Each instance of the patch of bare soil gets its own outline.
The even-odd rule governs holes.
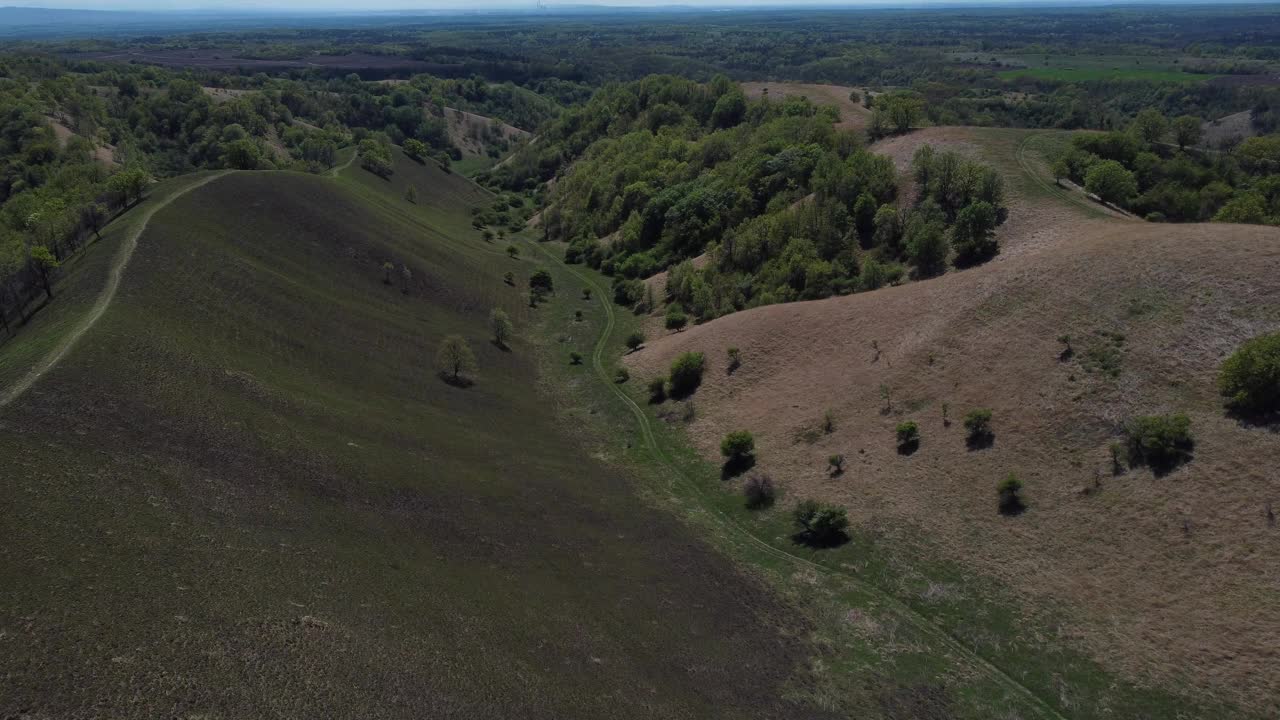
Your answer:
[[[464,156],[471,157],[484,155],[487,149],[486,137],[491,137],[495,140],[504,139],[513,143],[521,141],[529,137],[531,133],[495,119],[452,108],[444,107],[444,116],[448,136],[461,150]]]
[[[833,105],[839,110],[841,119],[835,126],[840,129],[859,131],[864,130],[869,124],[871,112],[860,103],[850,100],[851,91],[857,91],[860,97],[866,94],[866,88],[820,84],[757,82],[748,82],[741,85],[748,97],[758,99],[766,95],[772,100],[781,100],[785,98],[799,96],[807,98],[816,105]]]
[[[1201,146],[1215,149],[1230,145],[1257,134],[1252,125],[1252,111],[1245,111],[1206,122],[1202,124],[1202,133]]]
[[[60,147],[65,148],[70,139],[78,135],[64,123],[68,118],[52,117],[47,117],[48,122]],[[99,145],[95,144],[92,153],[95,160],[109,167],[117,165],[114,156],[115,147],[108,145]]]
[[[998,580],[1035,607],[1052,609],[1064,619],[1059,640],[1086,650],[1112,670],[1140,682],[1187,686],[1265,714],[1280,713],[1280,674],[1273,672],[1280,640],[1280,576],[1274,571],[1280,535],[1267,518],[1266,505],[1280,498],[1280,433],[1242,425],[1225,415],[1214,382],[1221,360],[1245,339],[1280,327],[1280,229],[1251,226],[1152,224],[1086,216],[1079,207],[1010,182],[1011,219],[1002,230],[1004,250],[994,262],[932,280],[839,298],[758,308],[656,338],[626,361],[641,380],[662,374],[679,352],[704,351],[709,364],[690,429],[695,446],[709,459],[719,458],[718,441],[730,430],[755,432],[762,466],[791,498],[817,497],[845,505],[855,523],[898,537],[924,537],[942,558]],[[1132,416],[1173,411],[1189,413],[1196,439],[1194,460],[1162,478],[1141,467],[1114,475],[1109,447]],[[901,165],[925,141],[970,152],[978,146],[964,129],[934,128],[876,145]],[[996,484],[1011,472],[1024,480],[1029,511],[1014,519],[997,513]],[[977,406],[994,411],[995,441],[990,448],[968,449],[961,419]],[[923,441],[912,456],[897,453],[893,427],[907,418],[920,424]],[[850,459],[843,476],[830,477],[825,459],[836,452]],[[726,373],[726,348],[740,347],[744,364],[732,376]],[[814,432],[828,410],[836,420],[832,433]],[[1070,335],[1072,354],[1065,358],[1061,335]]]
[[[249,90],[236,89],[230,88],[221,88],[206,86],[202,86],[202,91],[207,95],[211,97],[215,103],[223,103],[244,95],[250,92]]]

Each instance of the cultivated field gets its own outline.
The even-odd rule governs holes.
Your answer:
[[[287,173],[231,173],[156,211],[101,318],[54,368],[0,413],[0,503],[0,559],[0,716],[143,717],[826,717],[797,699],[808,682],[805,623],[763,586],[694,537],[692,530],[636,499],[629,477],[586,454],[539,391],[529,332],[536,317],[501,275],[510,269],[523,284],[535,267],[478,241],[466,209],[487,197],[464,179],[399,157],[391,182],[352,167],[335,179]],[[39,321],[0,348],[0,381],[7,384],[99,297],[104,271],[139,211],[130,211],[75,263]],[[464,389],[440,381],[431,365],[437,346],[447,333],[463,334],[479,358],[477,383]],[[509,352],[490,344],[485,319],[493,307],[506,308],[518,330]],[[139,209],[201,178],[162,184]],[[401,199],[409,183],[420,191],[417,205]],[[383,262],[396,268],[385,284]]]
[[[1280,231],[1254,226],[1149,224],[1112,218],[1083,198],[1070,196],[1046,178],[1041,150],[1062,141],[1058,134],[935,127],[879,146],[903,165],[924,141],[973,154],[1004,170],[1010,186],[1010,220],[1001,231],[1002,254],[984,266],[923,282],[830,300],[771,306],[731,315],[648,343],[626,363],[642,382],[665,371],[677,353],[705,351],[709,366],[688,432],[705,459],[715,461],[725,432],[745,428],[755,432],[761,469],[782,483],[788,498],[818,497],[846,505],[855,521],[855,549],[831,559],[858,568],[1033,685],[1050,647],[1072,649],[1095,659],[1098,668],[1058,664],[1060,705],[1079,717],[1104,717],[1118,710],[1089,677],[1110,673],[1152,693],[1130,710],[1157,718],[1177,710],[1194,717],[1273,716],[1280,687],[1271,668],[1280,634],[1280,606],[1269,601],[1280,589],[1270,565],[1280,546],[1266,508],[1280,495],[1280,477],[1271,470],[1280,454],[1280,436],[1268,429],[1244,425],[1225,414],[1213,381],[1220,361],[1244,339],[1280,328]],[[1195,459],[1166,477],[1141,468],[1115,473],[1108,448],[1132,416],[1175,411],[1189,413],[1196,438]],[[1012,471],[1024,479],[1030,510],[1015,519],[997,514],[995,484]],[[994,410],[995,442],[989,449],[968,449],[960,419],[977,406]],[[894,426],[905,419],[920,423],[920,450],[906,457],[895,450]],[[1229,710],[1183,705],[1174,699],[1185,689],[1233,704]],[[844,474],[831,476],[826,461],[835,452],[849,458]],[[728,347],[741,349],[742,368],[726,373]],[[782,521],[766,513],[758,522],[765,533]],[[827,411],[835,421],[830,434],[818,429]],[[1023,657],[1023,643],[1036,645],[1035,657]],[[1071,353],[1058,338],[1070,335]]]

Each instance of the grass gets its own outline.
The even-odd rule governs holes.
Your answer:
[[[806,685],[809,628],[782,598],[699,540],[691,529],[637,500],[630,477],[587,451],[542,392],[530,328],[537,318],[501,276],[510,267],[522,286],[533,267],[477,240],[465,209],[485,194],[456,175],[400,158],[389,182],[352,167],[336,180],[290,173],[235,173],[182,198],[154,215],[112,306],[62,363],[0,415],[0,501],[7,510],[0,519],[0,671],[6,678],[0,714],[73,715],[87,707],[113,717],[367,716],[442,717],[822,717],[795,687]],[[436,342],[451,332],[467,337],[481,365],[476,384],[465,390],[443,383],[430,368]],[[120,229],[115,227],[54,290],[70,299],[93,297],[95,273]],[[518,326],[511,353],[489,344],[485,318],[494,306],[504,308]],[[16,367],[30,348],[23,337],[0,347],[0,367]],[[410,267],[408,291],[382,283],[381,263]],[[409,182],[421,190],[416,206],[401,199]],[[73,312],[76,301],[51,305],[48,314]]]
[[[1036,79],[1063,82],[1082,82],[1119,80],[1170,83],[1190,83],[1208,80],[1217,77],[1213,74],[1189,72],[1183,70],[1181,63],[1172,58],[1149,56],[1117,55],[1073,55],[1067,56],[1030,54],[1001,56],[997,58],[1001,64],[1020,66],[1013,69],[1000,71],[996,74],[1003,79],[1014,79],[1029,77]],[[990,58],[980,57],[980,61],[986,62]]]
[[[800,498],[781,496],[770,511],[749,511],[733,485],[722,482],[717,466],[697,455],[684,434],[683,425],[661,408],[648,408],[643,379],[635,375],[625,389],[647,419],[656,450],[650,449],[644,432],[637,434],[635,410],[617,399],[604,381],[591,383],[561,370],[559,382],[573,388],[575,400],[566,411],[566,422],[586,423],[600,430],[598,454],[644,469],[653,501],[673,509],[729,553],[758,570],[812,620],[814,642],[826,650],[815,663],[816,680],[792,687],[792,693],[857,715],[880,716],[899,700],[912,709],[904,717],[1068,717],[1216,717],[1236,713],[1206,701],[1199,705],[1169,692],[1140,687],[1107,671],[1071,646],[1053,607],[1024,606],[1016,594],[990,578],[975,577],[939,559],[944,554],[930,544],[926,528],[856,528],[851,542],[832,550],[810,550],[793,543],[789,510]],[[574,291],[574,302],[559,300],[547,317],[555,347],[587,348],[607,324],[599,302],[587,303],[588,323],[573,324],[559,319],[583,304]],[[640,321],[615,308],[616,320],[599,359],[602,379],[615,369],[626,336]],[[607,279],[579,265],[557,276],[557,284],[591,282],[594,296],[601,297]],[[1024,687],[1029,696],[1014,691],[1010,685]]]

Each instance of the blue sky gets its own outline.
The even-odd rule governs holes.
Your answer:
[[[363,0],[356,2],[349,0],[0,0],[0,6],[10,6],[121,10],[251,10],[258,11],[274,9],[334,11],[347,13],[378,10],[478,9],[533,8],[538,0]],[[786,0],[543,0],[547,5],[602,5],[643,7],[656,5],[715,6],[854,5],[889,6],[975,4],[975,0],[798,0],[790,2]],[[1043,0],[984,0],[981,5],[1014,5],[1043,4]],[[1059,0],[1052,4],[1068,4]]]

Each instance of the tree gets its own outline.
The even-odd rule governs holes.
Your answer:
[[[989,445],[994,436],[991,423],[993,413],[990,409],[982,408],[977,408],[966,414],[963,422],[967,432],[967,443],[971,449]]]
[[[1138,113],[1131,126],[1134,133],[1148,144],[1153,144],[1161,141],[1168,132],[1169,128],[1168,122],[1161,112],[1154,108],[1146,108]]]
[[[736,347],[731,347],[727,349],[727,364],[726,369],[728,374],[732,374],[741,367],[742,359],[740,350]]]
[[[797,538],[800,542],[822,547],[834,546],[847,539],[846,530],[849,524],[846,509],[812,500],[806,500],[797,504],[793,514],[793,520],[799,531]]]
[[[401,265],[400,271],[401,279],[401,289],[403,294],[409,294],[410,290],[410,285],[413,277],[412,272],[406,265]]]
[[[475,372],[478,368],[474,354],[464,338],[458,335],[448,335],[442,342],[437,352],[436,361],[437,368],[444,378],[454,384],[468,384],[464,374]]]
[[[1198,144],[1202,137],[1202,124],[1200,119],[1189,115],[1177,117],[1171,124],[1172,131],[1176,144],[1182,149]]]
[[[1219,389],[1228,402],[1238,410],[1250,413],[1263,414],[1280,412],[1280,332],[1256,337],[1246,342],[1223,363],[1218,379]]]
[[[997,223],[997,215],[995,209],[990,203],[978,201],[963,208],[957,215],[951,231],[952,235],[951,245],[956,252],[956,265],[961,266],[968,266],[988,260],[996,255],[999,249],[994,233]]]
[[[634,331],[628,335],[625,341],[625,345],[629,350],[634,352],[642,346],[645,340],[644,335],[638,331]]]
[[[1138,193],[1138,186],[1134,175],[1118,162],[1113,160],[1103,160],[1092,165],[1087,173],[1085,181],[1085,187],[1087,191],[1096,195],[1108,202],[1123,205]]]
[[[100,203],[94,202],[90,202],[83,207],[81,211],[81,215],[84,225],[90,229],[98,240],[102,240],[100,232],[107,222],[109,218],[109,212],[106,206]]]
[[[229,167],[242,170],[253,170],[258,168],[261,158],[261,152],[257,144],[248,138],[232,141],[224,147],[224,162]]]
[[[531,292],[536,292],[542,294],[554,294],[554,288],[553,278],[547,270],[540,269],[530,276],[529,285]]]
[[[1020,495],[1023,484],[1015,474],[1011,473],[997,485],[998,503],[999,512],[1004,515],[1017,515],[1023,512],[1026,507]]]
[[[504,272],[504,283],[510,286],[515,286],[515,280],[514,273],[510,271]]]
[[[120,171],[108,179],[108,190],[120,197],[123,203],[130,206],[134,205],[142,199],[142,194],[151,180],[150,174],[140,168],[135,167]]]
[[[705,362],[703,352],[688,352],[679,356],[672,364],[670,375],[671,395],[677,398],[687,396],[696,390],[701,383]]]
[[[519,249],[513,244],[509,244],[506,249],[506,253],[510,259],[515,259],[519,256]]]
[[[1163,474],[1190,460],[1194,442],[1190,429],[1190,418],[1184,414],[1178,414],[1136,417],[1126,427],[1131,463],[1145,463],[1158,474]]]
[[[571,351],[569,355],[570,355],[570,365],[582,365],[583,356],[579,352],[575,351]]]
[[[880,248],[892,257],[896,257],[900,252],[900,243],[902,235],[902,229],[901,218],[897,209],[887,204],[880,207],[875,214],[873,223],[874,227],[873,238],[874,245]]]
[[[50,277],[51,271],[59,267],[60,263],[49,250],[46,246],[37,245],[31,249],[30,256],[40,276],[42,284],[47,296],[52,299],[52,295]]]
[[[402,147],[405,155],[421,163],[428,155],[429,151],[428,146],[421,141],[413,138],[408,138],[403,143]]]
[[[506,349],[513,333],[513,325],[507,313],[499,308],[493,308],[489,316],[489,325],[494,344],[498,347]]]
[[[712,111],[711,122],[713,128],[728,128],[733,127],[741,123],[746,113],[746,99],[742,91],[735,88],[727,92],[718,99]]]
[[[908,258],[916,267],[922,277],[933,277],[945,271],[947,258],[950,248],[946,235],[945,226],[939,221],[920,218],[913,218],[908,224],[906,243]]]
[[[387,261],[382,264],[381,268],[383,272],[383,283],[387,285],[392,285],[392,274],[396,266],[391,261]]]
[[[408,202],[416,204],[418,197],[418,193],[415,186],[409,185],[405,191],[404,197]]]
[[[667,329],[678,330],[682,329],[687,325],[688,319],[682,308],[678,304],[673,304],[667,308],[664,320],[664,324]]]

